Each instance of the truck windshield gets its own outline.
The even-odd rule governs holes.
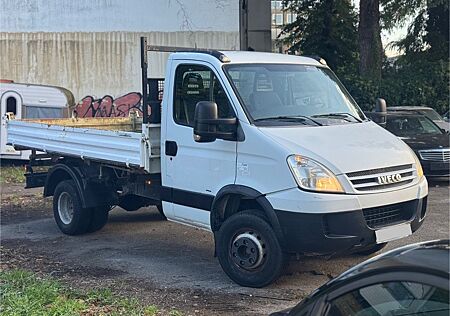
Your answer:
[[[248,114],[254,122],[270,122],[271,125],[275,122],[292,124],[296,122],[303,125],[321,125],[351,123],[356,123],[367,119],[356,103],[330,69],[307,65],[285,64],[237,64],[224,66],[225,70],[230,80],[241,100]],[[318,123],[316,124],[305,124],[306,121]],[[294,120],[300,117],[304,120]]]

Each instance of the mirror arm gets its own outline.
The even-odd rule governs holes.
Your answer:
[[[201,124],[218,125],[237,125],[237,118],[233,117],[235,118],[230,118],[212,119],[200,119],[196,120],[196,122]]]
[[[204,137],[212,137],[221,139],[225,140],[229,140],[233,141],[236,140],[236,133],[234,132],[202,132],[201,136]]]

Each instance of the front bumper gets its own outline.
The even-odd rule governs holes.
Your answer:
[[[308,193],[299,190],[287,192],[281,192],[266,196],[273,207],[281,228],[283,236],[283,249],[288,252],[305,254],[328,255],[349,253],[376,243],[375,231],[381,228],[402,223],[410,223],[412,232],[416,231],[421,225],[426,213],[428,188],[426,180],[424,179],[418,184],[405,189],[390,192],[359,195],[331,194]],[[298,206],[294,208],[286,208],[286,206]]]
[[[424,173],[427,177],[449,177],[450,175],[450,162],[439,162],[424,160],[420,160]]]
[[[276,210],[275,211],[283,233],[284,239],[284,250],[288,252],[297,253],[324,255],[349,253],[376,243],[375,230],[380,228],[407,222],[410,223],[412,232],[416,231],[421,225],[426,214],[427,198],[419,199],[382,207],[336,213],[325,214],[321,213],[317,214],[298,213]],[[403,211],[405,215],[389,221],[389,215],[395,207]],[[382,215],[377,218],[374,214],[380,209]]]

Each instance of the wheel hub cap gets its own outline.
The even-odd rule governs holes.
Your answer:
[[[265,246],[260,236],[252,232],[247,232],[238,235],[233,241],[231,247],[231,257],[233,262],[240,267],[246,269],[254,269],[260,266],[265,256]]]
[[[64,192],[59,196],[58,203],[58,210],[59,216],[62,222],[67,225],[70,224],[73,218],[74,211],[72,198],[71,197],[68,192]]]

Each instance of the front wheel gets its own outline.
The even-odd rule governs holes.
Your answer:
[[[217,253],[220,264],[225,273],[235,282],[242,286],[253,287],[263,287],[271,283],[281,275],[286,264],[287,259],[272,228],[258,211],[251,210],[237,213],[233,215],[225,221],[216,235],[217,241]]]
[[[53,209],[55,221],[62,232],[69,235],[75,235],[82,234],[86,232],[91,221],[91,210],[87,208],[82,208],[81,201],[77,189],[73,180],[64,180],[57,185],[54,192],[53,201]]]

